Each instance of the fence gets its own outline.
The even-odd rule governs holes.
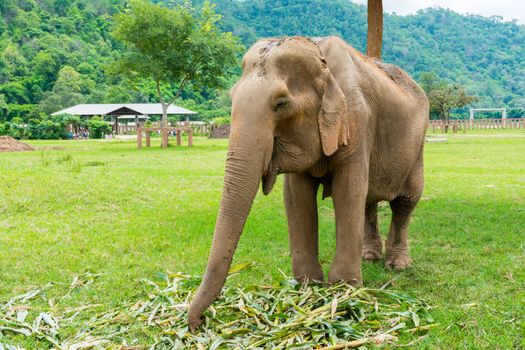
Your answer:
[[[451,120],[446,121],[440,120],[431,120],[429,126],[430,129],[434,132],[438,131],[445,132],[449,130],[453,132],[471,130],[494,129],[518,129],[525,128],[525,118],[505,118],[501,119],[483,119]]]
[[[210,124],[206,123],[207,124],[192,124],[190,125],[193,130],[193,131],[195,134],[204,135],[208,136],[211,132],[213,130],[219,126],[219,125],[214,124]]]
[[[193,135],[210,135],[211,131],[218,127],[218,125],[206,123],[204,124],[194,124],[190,123],[189,126],[193,131]],[[135,125],[131,125],[119,124],[118,134],[125,134],[123,135],[136,134],[137,132],[137,128]],[[187,128],[188,124],[185,122],[180,122],[171,126],[174,127],[182,127]],[[154,122],[150,124],[152,128],[159,128],[160,124],[158,122]],[[146,128],[142,123],[141,128]]]
[[[186,126],[182,126],[178,127],[164,127],[166,128],[158,127],[138,127],[137,132],[137,143],[138,149],[142,149],[142,135],[144,131],[146,139],[146,147],[151,147],[151,133],[160,131],[162,136],[162,140],[161,144],[163,148],[168,147],[168,133],[176,132],[176,138],[177,146],[181,146],[182,140],[181,133],[185,131],[188,135],[188,146],[191,147],[193,146],[193,131],[191,127]]]

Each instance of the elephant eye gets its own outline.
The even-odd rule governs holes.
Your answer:
[[[290,102],[283,98],[281,98],[276,102],[274,110],[275,109],[277,111],[279,109],[286,107],[288,104]]]

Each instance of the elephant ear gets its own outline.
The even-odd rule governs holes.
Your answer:
[[[324,154],[328,156],[332,155],[341,145],[348,145],[350,140],[349,118],[347,104],[345,96],[332,74],[328,72],[325,82],[321,106],[318,117],[318,121],[322,146]]]

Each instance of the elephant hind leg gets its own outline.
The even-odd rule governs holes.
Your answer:
[[[408,250],[408,227],[412,212],[421,197],[423,189],[423,169],[422,154],[420,154],[418,161],[408,177],[406,182],[400,195],[390,202],[390,206],[392,210],[392,219],[386,245],[386,252],[385,263],[387,267],[396,270],[403,270],[409,266],[412,262]]]
[[[363,260],[376,261],[382,258],[382,241],[379,230],[378,226],[377,207],[377,203],[366,205],[365,210],[365,224],[363,241],[362,252],[362,256]]]
[[[303,173],[301,174],[285,174],[284,189],[284,197],[288,224],[293,276],[296,280],[301,281],[305,279],[319,281],[324,281],[324,276],[323,271],[318,259],[318,223],[317,200],[317,193],[320,182],[307,174]]]
[[[412,201],[406,197],[396,197],[390,204],[392,211],[392,220],[386,244],[386,252],[385,263],[387,267],[396,270],[403,270],[409,266],[412,261],[409,255],[408,248],[408,226],[410,219],[411,213],[417,202]]]

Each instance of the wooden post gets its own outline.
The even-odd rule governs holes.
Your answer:
[[[193,130],[191,127],[188,132],[188,146],[191,147],[193,146]]]
[[[183,131],[179,128],[177,128],[176,131],[176,138],[177,146],[181,146],[181,131]]]
[[[115,131],[115,135],[118,135],[119,134],[119,130],[118,117],[119,116],[115,115],[115,120],[114,125]]]
[[[148,129],[144,129],[146,130],[146,147],[150,147],[151,145],[151,138],[150,131]]]
[[[142,129],[139,127],[137,127],[137,143],[138,149],[141,149],[142,147]]]
[[[382,0],[368,0],[368,21],[367,44],[367,55],[371,57],[381,59],[382,36],[383,28],[383,11]]]

